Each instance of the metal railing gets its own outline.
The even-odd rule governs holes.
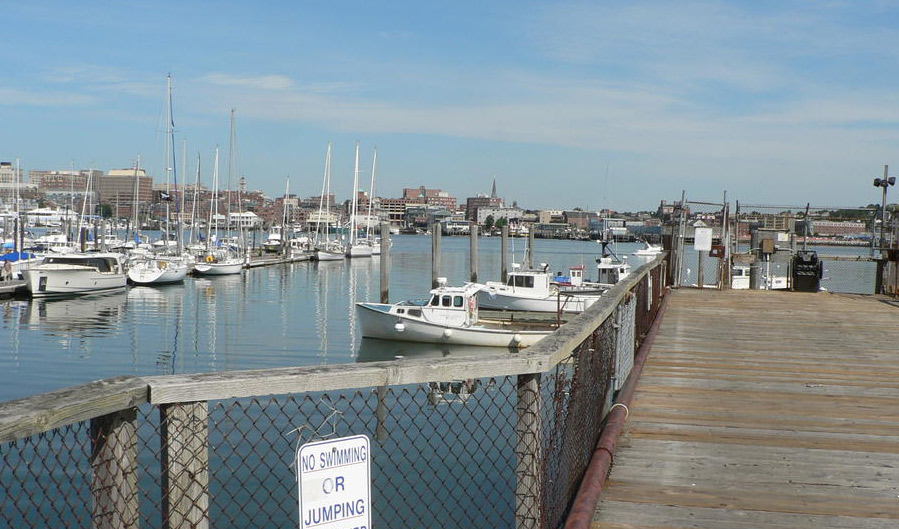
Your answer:
[[[298,446],[310,441],[365,433],[371,440],[373,527],[483,527],[558,528],[564,521],[598,438],[617,383],[626,377],[633,355],[656,316],[664,293],[667,261],[664,255],[641,267],[601,297],[597,303],[530,349],[473,358],[407,359],[387,362],[153,377],[120,377],[0,404],[0,483],[0,527],[297,527],[299,520],[297,474],[293,463]]]

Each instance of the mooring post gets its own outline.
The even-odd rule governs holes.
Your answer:
[[[476,221],[470,221],[470,282],[478,282],[478,225]]]
[[[517,382],[517,400],[516,404],[517,420],[516,430],[517,442],[515,452],[517,460],[516,469],[516,505],[515,516],[517,529],[538,529],[541,523],[542,513],[541,497],[542,493],[541,470],[542,463],[541,440],[541,405],[540,374],[519,374]]]
[[[136,408],[132,408],[96,418],[90,420],[91,462],[92,476],[90,488],[92,500],[92,527],[99,529],[116,529],[137,528],[139,524],[138,508],[140,495],[137,485],[137,441]]]
[[[160,406],[162,481],[162,504],[163,527],[170,529],[186,527],[201,529],[209,529],[209,457],[208,402],[186,402]]]
[[[509,255],[508,257],[509,236],[508,225],[504,224],[501,228],[501,281],[505,284],[507,280],[508,272],[508,263]]]
[[[380,248],[381,252],[380,263],[380,303],[389,303],[389,283],[390,261],[390,240],[389,223],[383,221],[380,226]]]
[[[529,229],[528,235],[527,254],[527,260],[525,266],[529,269],[534,269],[534,249],[535,237],[533,229]]]
[[[431,258],[432,266],[432,288],[438,288],[438,283],[437,279],[440,273],[441,239],[440,223],[435,221],[431,226],[432,238],[432,254]]]

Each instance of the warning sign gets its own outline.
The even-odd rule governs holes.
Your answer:
[[[370,490],[370,442],[366,435],[357,436],[308,443],[300,447],[297,453],[300,527],[320,529],[371,529]]]

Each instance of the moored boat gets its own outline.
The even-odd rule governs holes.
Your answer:
[[[130,265],[127,272],[128,280],[135,284],[141,285],[160,284],[168,284],[180,282],[184,280],[188,273],[189,269],[188,263],[178,256],[172,256],[170,257],[156,257],[143,259],[139,259]]]
[[[531,346],[554,331],[553,327],[546,324],[536,328],[519,323],[503,322],[487,322],[479,320],[477,294],[484,287],[470,282],[460,287],[447,287],[445,278],[440,278],[438,288],[431,290],[429,300],[411,300],[393,304],[356,302],[356,312],[363,337],[415,342],[521,348]]]
[[[34,297],[74,295],[94,293],[126,287],[126,274],[122,263],[123,255],[115,253],[97,253],[89,252],[52,255],[45,256],[41,263],[23,271],[29,293]]]
[[[541,270],[523,269],[515,270],[509,274],[506,282],[486,282],[483,289],[477,293],[478,301],[481,308],[497,310],[577,313],[582,312],[598,300],[603,290],[582,288],[576,290],[572,287],[562,287],[553,281],[553,277],[544,266]]]

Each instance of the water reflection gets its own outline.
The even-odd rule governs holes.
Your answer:
[[[20,324],[37,328],[45,334],[68,339],[75,338],[80,339],[104,335],[114,331],[119,327],[125,311],[127,297],[124,291],[94,296],[84,296],[62,299],[38,299],[26,301],[19,319]]]

